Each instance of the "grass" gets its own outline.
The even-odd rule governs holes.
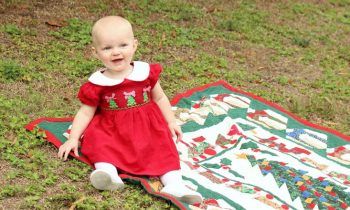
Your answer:
[[[134,25],[136,35],[140,43],[135,59],[162,63],[165,69],[162,75],[162,85],[169,98],[188,89],[222,79],[240,89],[254,93],[278,104],[295,114],[312,122],[350,135],[350,12],[350,2],[346,0],[318,1],[213,1],[173,1],[161,0],[113,1],[109,0],[89,1],[63,1],[59,4],[42,1],[7,0],[0,8],[3,17],[0,21],[1,50],[0,71],[0,181],[0,204],[5,209],[65,209],[69,208],[84,209],[177,209],[168,202],[148,195],[139,185],[128,184],[124,192],[98,192],[89,185],[88,174],[92,171],[87,165],[71,159],[67,162],[58,161],[55,157],[57,150],[44,140],[45,136],[40,132],[29,133],[22,128],[30,121],[40,117],[65,117],[74,115],[80,103],[74,98],[79,86],[100,64],[91,54],[89,33],[93,21],[104,15],[120,14],[128,18]],[[56,26],[48,23],[57,22]]]

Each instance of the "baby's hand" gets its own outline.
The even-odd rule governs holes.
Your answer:
[[[78,152],[78,148],[79,142],[78,140],[69,140],[64,143],[64,144],[59,147],[58,155],[57,155],[59,159],[64,159],[62,160],[66,161],[69,154],[72,149],[74,153],[74,155],[79,156]]]
[[[176,140],[175,142],[177,143],[182,140],[183,132],[182,134],[181,127],[179,126],[174,122],[170,123],[168,125],[172,135],[173,139],[175,138]]]

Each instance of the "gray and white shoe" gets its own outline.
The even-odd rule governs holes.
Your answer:
[[[106,190],[115,191],[124,188],[124,184],[120,178],[121,177],[114,178],[116,179],[112,179],[112,176],[107,172],[101,169],[97,169],[93,171],[90,176],[90,180],[93,186],[97,189],[102,190]],[[118,180],[117,178],[118,178],[120,179]]]
[[[160,192],[172,196],[178,200],[182,201],[186,203],[191,204],[201,203],[203,200],[202,196],[199,193],[188,188],[184,185],[173,184],[169,184],[164,187],[163,188]]]

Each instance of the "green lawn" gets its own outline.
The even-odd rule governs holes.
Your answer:
[[[105,0],[49,1],[3,0],[0,6],[1,15],[0,25],[0,206],[4,209],[131,209],[177,209],[168,202],[149,196],[140,186],[129,184],[123,192],[99,192],[89,185],[88,177],[92,168],[71,158],[67,163],[56,159],[56,149],[45,141],[43,134],[26,132],[24,127],[27,123],[40,117],[62,117],[73,116],[79,107],[79,102],[75,97],[80,85],[101,64],[91,55],[90,28],[94,21],[105,15],[122,15],[132,22],[139,45],[135,60],[162,63],[164,70],[161,83],[169,98],[191,88],[220,80],[224,80],[239,89],[250,92],[276,103],[298,116],[316,124],[334,129],[350,136],[350,0],[306,1],[200,0],[159,0],[117,1]]]

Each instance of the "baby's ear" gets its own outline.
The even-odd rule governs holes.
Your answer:
[[[96,48],[92,46],[91,49],[91,54],[96,58],[98,58],[97,53],[97,52]]]
[[[138,44],[138,40],[136,39],[134,39],[134,45],[135,51],[137,48]]]

